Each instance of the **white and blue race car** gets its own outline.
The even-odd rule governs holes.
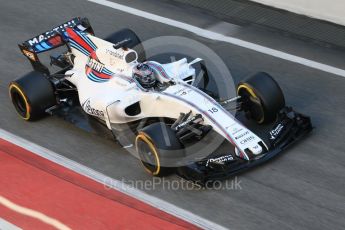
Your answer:
[[[135,147],[135,154],[140,160],[146,171],[155,176],[163,176],[174,172],[185,178],[201,184],[211,181],[222,179],[267,161],[311,131],[312,127],[309,117],[300,114],[285,106],[285,101],[282,91],[275,80],[267,73],[259,73],[237,85],[237,97],[223,101],[207,90],[194,84],[197,72],[196,66],[206,69],[202,60],[197,58],[188,63],[187,58],[167,64],[146,60],[144,49],[138,37],[133,31],[126,29],[116,32],[104,40],[96,37],[87,18],[75,18],[57,27],[26,41],[19,45],[21,51],[30,61],[35,70],[9,84],[10,97],[17,112],[25,120],[36,120],[47,114],[61,117],[90,132],[111,134],[121,145],[127,148]],[[60,69],[53,73],[40,61],[38,54],[64,47],[65,51],[56,56],[50,56],[50,64]],[[251,125],[246,125],[231,113],[226,106],[234,103],[238,114],[245,114]],[[207,70],[204,79],[208,81]]]

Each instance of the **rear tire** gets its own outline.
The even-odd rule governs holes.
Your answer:
[[[165,176],[171,174],[175,171],[175,167],[173,165],[179,158],[184,157],[184,152],[182,144],[178,140],[174,131],[168,126],[162,122],[157,122],[146,127],[138,133],[135,142],[136,148],[142,164],[145,170],[152,175],[160,177]]]
[[[22,119],[30,121],[35,120],[41,118],[44,114],[46,109],[56,105],[56,99],[53,87],[50,81],[42,74],[36,71],[32,71],[26,75],[14,81],[9,84],[9,94],[12,102],[17,112]]]
[[[108,36],[103,40],[105,40],[114,44],[118,44],[127,39],[131,40],[127,43],[126,42],[126,47],[132,49],[136,51],[138,55],[138,61],[140,62],[144,62],[146,59],[146,55],[143,47],[141,41],[134,31],[131,30],[127,28],[120,30]]]
[[[237,88],[237,94],[242,97],[243,104],[242,107],[244,111],[248,113],[253,120],[260,124],[273,122],[276,118],[279,111],[285,107],[285,99],[282,91],[280,87],[276,81],[267,73],[261,72],[240,83]]]

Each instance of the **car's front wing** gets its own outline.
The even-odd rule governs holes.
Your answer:
[[[177,174],[185,179],[189,180],[201,185],[229,178],[234,175],[262,164],[270,160],[283,152],[288,147],[301,139],[311,132],[313,128],[309,117],[298,113],[292,110],[292,108],[286,107],[278,115],[278,120],[269,133],[268,132],[270,145],[269,150],[264,153],[257,156],[253,155],[249,161],[239,157],[234,153],[215,156],[210,155],[210,156],[200,161],[184,166],[177,168]]]

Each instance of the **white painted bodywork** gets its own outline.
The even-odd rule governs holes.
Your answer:
[[[132,69],[138,64],[137,59],[127,64],[125,56],[136,51],[129,49],[114,49],[113,44],[98,38],[91,35],[87,35],[90,40],[97,46],[96,54],[100,62],[109,70],[114,73],[110,80],[101,83],[90,80],[87,76],[85,69],[90,58],[71,46],[71,51],[75,57],[73,69],[66,73],[66,79],[76,86],[79,94],[80,103],[86,113],[104,120],[111,130],[111,124],[121,124],[149,117],[163,117],[177,119],[182,112],[187,114],[190,110],[194,114],[203,114],[204,125],[211,125],[213,129],[234,145],[237,149],[237,153],[246,159],[245,149],[249,149],[256,155],[260,154],[263,150],[259,143],[265,143],[258,136],[244,126],[212,98],[207,95],[197,88],[185,82],[184,79],[191,76],[195,79],[195,70],[191,65],[200,60],[197,59],[188,64],[187,59],[182,59],[173,63],[163,64],[156,62],[148,61],[147,64],[153,67],[157,79],[161,82],[172,82],[176,83],[164,90],[159,92],[154,90],[145,90],[136,82],[132,76]],[[125,113],[125,110],[129,105],[139,102],[141,109],[141,113],[135,116],[130,116]]]

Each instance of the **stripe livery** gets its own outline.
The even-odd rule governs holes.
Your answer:
[[[148,61],[150,62],[146,62],[146,64],[150,66],[156,73],[160,75],[164,78],[166,79],[170,79],[169,75],[168,75],[163,67],[158,64]]]
[[[85,33],[81,32],[79,32],[71,28],[67,28],[66,30],[66,34],[68,37],[71,46],[86,56],[88,56],[92,61],[100,63],[95,51],[97,50],[97,47]],[[111,79],[111,78],[114,73],[108,69],[104,67],[100,69],[96,69],[91,67],[93,66],[86,65],[85,70],[85,72],[89,80],[99,83],[101,83],[106,82]]]

